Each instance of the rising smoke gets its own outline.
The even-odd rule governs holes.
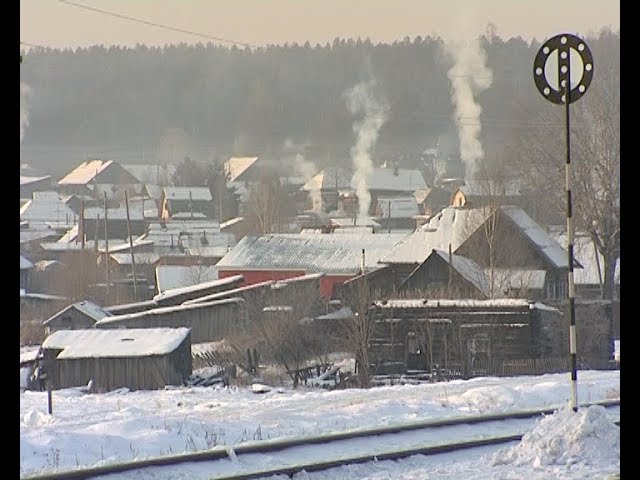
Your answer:
[[[26,127],[29,125],[29,107],[30,109],[29,101],[32,94],[31,88],[25,83],[21,81],[20,86],[20,144],[22,144]]]
[[[304,154],[299,152],[304,149],[306,145],[298,145],[288,138],[284,144],[283,151],[288,152],[296,152],[294,156],[288,155],[284,159],[285,164],[294,171],[296,176],[303,177],[305,181],[310,180],[318,171],[315,163],[305,158]]]
[[[447,44],[447,51],[453,62],[453,67],[447,72],[451,83],[452,102],[455,108],[454,117],[458,130],[460,156],[465,165],[465,179],[473,179],[477,170],[477,161],[485,155],[479,138],[481,130],[480,115],[483,108],[475,101],[474,96],[488,88],[492,82],[492,72],[486,65],[486,54],[480,43],[479,38],[466,40],[458,39]]]
[[[358,200],[360,217],[367,217],[371,201],[371,197],[367,183],[367,179],[374,167],[370,154],[370,150],[377,140],[380,129],[387,119],[388,103],[383,99],[376,99],[373,93],[374,80],[360,83],[345,92],[348,110],[353,114],[364,114],[363,119],[354,123],[353,129],[357,136],[356,142],[350,151],[354,168],[351,186],[355,189]]]

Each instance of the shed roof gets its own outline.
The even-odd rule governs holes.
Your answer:
[[[20,187],[25,186],[51,179],[51,175],[41,176],[27,176],[21,175],[20,178]]]
[[[161,257],[158,253],[152,252],[134,252],[134,260],[136,265],[148,264],[153,264],[159,261]],[[132,263],[131,253],[114,253],[109,256],[119,265],[131,265]]]
[[[20,220],[27,220],[31,222],[37,221],[44,222],[60,222],[72,226],[77,215],[66,203],[64,203],[57,192],[48,191],[46,192],[34,192],[33,199],[26,202],[20,209]]]
[[[352,275],[359,272],[362,259],[362,250],[365,249],[365,269],[374,270],[379,268],[378,259],[406,236],[401,234],[334,234],[312,235],[284,234],[268,234],[260,236],[246,236],[224,257],[215,266],[220,270],[300,270],[310,273],[322,272],[332,274]]]
[[[521,189],[520,183],[516,181],[504,182],[497,182],[489,180],[465,180],[465,184],[458,186],[457,190],[459,190],[467,196],[496,196],[500,195],[513,196],[517,196],[521,195],[520,189]]]
[[[143,329],[105,329],[63,330],[57,331],[47,337],[43,343],[43,348],[61,350],[56,359],[100,358],[109,357],[132,357],[169,354],[184,342],[191,330],[187,328],[145,328]]]
[[[412,193],[416,190],[423,189],[427,187],[422,174],[419,170],[411,169],[396,169],[390,168],[374,168],[367,177],[367,185],[370,191],[373,190],[387,191],[410,192]]]
[[[235,275],[228,277],[204,282],[184,287],[165,290],[153,297],[153,301],[158,301],[181,296],[187,293],[192,293],[207,290],[216,287],[223,287],[228,286],[229,288],[244,281],[244,277],[241,275]]]
[[[464,278],[485,295],[489,295],[489,283],[484,269],[477,264],[476,262],[461,255],[451,254],[451,266]],[[449,257],[448,252],[434,249],[433,254],[440,256],[445,262],[449,263]]]

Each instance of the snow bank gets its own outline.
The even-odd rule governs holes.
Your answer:
[[[603,406],[595,405],[575,412],[567,406],[539,420],[532,431],[524,435],[520,443],[515,446],[501,449],[494,454],[491,461],[492,465],[509,464],[518,466],[527,465],[537,468],[550,465],[598,465],[607,464],[620,466],[620,435],[619,428]]]

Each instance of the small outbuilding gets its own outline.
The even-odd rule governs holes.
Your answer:
[[[84,386],[93,380],[93,389],[98,392],[105,392],[124,387],[133,390],[148,390],[161,389],[168,385],[182,385],[192,372],[190,328],[158,328],[156,329],[126,329],[106,330],[96,329],[74,330],[60,330],[47,337],[42,345],[43,361],[53,389]]]
[[[45,329],[45,333],[49,335],[59,330],[75,330],[93,328],[96,322],[112,314],[107,312],[97,305],[89,301],[83,301],[69,305],[48,319],[43,322]]]

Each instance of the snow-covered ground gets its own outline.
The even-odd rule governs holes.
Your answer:
[[[298,474],[296,479],[456,479],[607,479],[620,472],[620,435],[610,413],[599,407],[583,407],[574,412],[568,406],[571,396],[570,375],[565,373],[538,376],[492,377],[418,385],[399,385],[367,389],[334,390],[273,388],[265,393],[255,394],[250,387],[195,387],[173,388],[160,391],[130,391],[123,389],[103,394],[84,394],[72,389],[53,392],[53,415],[47,415],[47,392],[25,392],[20,394],[20,462],[22,474],[85,467],[167,454],[198,451],[221,445],[230,447],[248,441],[319,434],[480,413],[495,413],[513,410],[560,407],[555,414],[539,419],[521,441],[502,447],[484,447],[465,452],[431,456],[414,456],[401,461],[343,467],[324,472]],[[580,403],[620,398],[620,371],[578,371],[578,399]]]

